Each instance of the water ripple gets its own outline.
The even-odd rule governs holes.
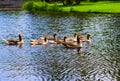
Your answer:
[[[22,11],[16,12],[13,11],[9,12],[0,12],[0,30],[1,28],[0,35],[0,81],[119,81],[120,79],[120,55],[119,57],[120,46],[119,41],[120,43],[120,18],[118,14],[87,14],[79,13],[73,14],[61,13],[63,14],[55,13],[46,13],[40,12],[42,13],[38,15],[34,14],[27,13],[29,12]],[[72,32],[76,32],[84,34],[88,33],[92,33],[91,41],[93,41],[89,44],[83,44],[84,47],[82,48],[80,52],[79,51],[78,53],[76,49],[68,49],[61,45],[53,45],[49,44],[48,46],[43,45],[34,47],[30,46],[29,42],[30,44],[31,39],[38,38],[43,36],[46,34],[52,35],[53,33],[54,32],[58,32],[58,38],[62,38],[64,36],[69,36],[73,35]],[[17,35],[22,32],[25,36],[24,35],[25,44],[21,48],[18,46],[6,46],[4,43],[3,38],[6,39],[18,39]]]

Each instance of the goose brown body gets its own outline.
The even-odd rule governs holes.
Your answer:
[[[49,42],[52,44],[62,44],[64,40],[62,39],[57,39]]]
[[[83,42],[91,42],[90,38],[91,36],[92,35],[88,33],[87,36],[87,38],[84,37],[80,39],[82,43]]]
[[[65,40],[61,39],[57,39],[56,35],[57,37],[57,33],[55,33],[57,32],[53,33],[53,37],[49,37],[48,39],[51,44],[60,44]]]
[[[66,38],[68,37],[64,37],[64,42],[62,43],[65,47],[70,48],[82,48],[82,45],[80,41],[80,37],[78,35],[77,38],[77,42],[66,42]]]
[[[23,34],[19,34],[19,40],[8,40],[4,41],[7,43],[5,44],[12,45],[19,45],[24,43],[23,39],[21,38],[23,38]]]
[[[30,42],[31,45],[37,45],[48,44],[48,35],[47,35],[43,38],[41,38],[37,40],[36,38],[35,40]]]
[[[48,39],[49,40],[56,40],[57,33],[55,31],[53,34],[53,37],[49,36]]]
[[[70,42],[75,41],[77,41],[77,33],[76,32],[72,34],[74,34],[74,36],[70,36],[68,37],[67,35],[66,41]]]

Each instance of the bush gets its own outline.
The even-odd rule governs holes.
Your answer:
[[[60,11],[60,10],[56,4],[54,4],[53,8],[52,6],[50,10],[53,11]]]
[[[26,10],[32,11],[33,6],[33,2],[31,1],[27,2],[25,2],[22,7],[24,9],[28,9]]]
[[[28,1],[30,2],[25,2],[23,5],[23,9],[27,9],[26,10],[34,12],[35,11],[42,11],[46,9],[47,9],[47,3],[43,2],[36,2]]]

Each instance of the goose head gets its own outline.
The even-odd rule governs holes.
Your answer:
[[[54,39],[56,39],[57,33],[55,31],[53,34]]]
[[[73,32],[75,38],[76,36],[77,38],[78,33],[77,32]]]
[[[64,42],[66,42],[67,36],[64,36],[64,40],[63,38]]]
[[[91,36],[91,34],[89,33],[87,33],[87,39],[89,40]]]

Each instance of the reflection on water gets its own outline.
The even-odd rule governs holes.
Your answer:
[[[29,14],[29,13],[23,11],[21,12],[0,12],[0,49],[0,81],[120,81],[120,57],[119,53],[120,49],[120,23],[119,25],[120,19],[119,14],[88,14],[78,13],[74,14],[62,13],[52,13],[48,14],[46,13],[42,13],[38,15]],[[84,34],[88,33],[88,32],[92,34],[92,41],[89,45],[87,44],[83,44],[84,47],[83,47],[79,53],[74,49],[68,49],[61,45],[50,45],[50,44],[47,46],[43,45],[34,47],[31,47],[29,43],[31,39],[38,38],[46,34],[52,35],[53,33],[54,32],[58,32],[58,38],[62,37],[66,35],[72,35],[72,32],[76,32]],[[17,35],[22,32],[24,35],[24,39],[25,43],[23,47],[15,46],[7,46],[5,45],[3,40],[1,39],[18,39]]]

